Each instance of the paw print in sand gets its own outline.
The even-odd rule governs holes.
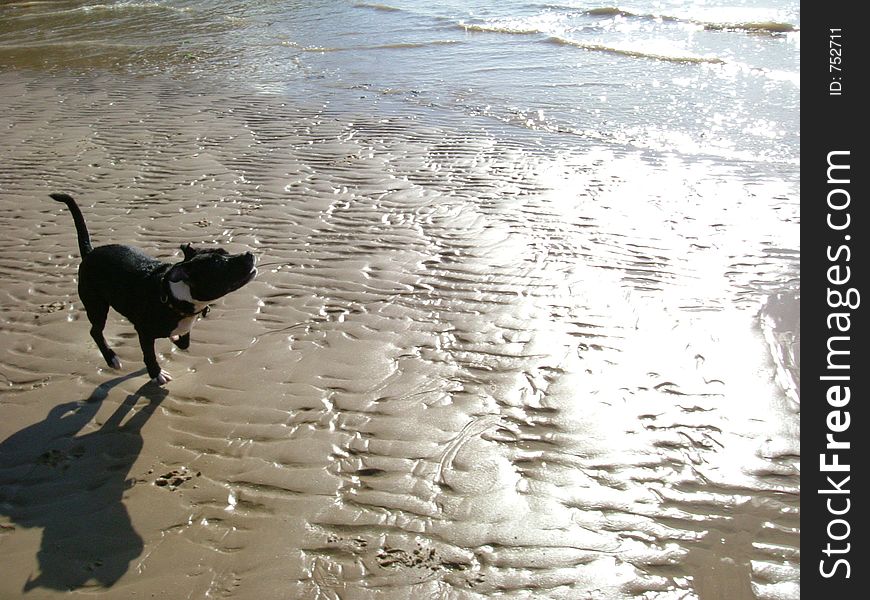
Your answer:
[[[103,561],[99,560],[95,560],[85,565],[84,568],[87,571],[92,573],[96,571],[104,565]]]
[[[379,549],[376,558],[379,566],[384,569],[397,567],[420,568],[435,571],[439,570],[441,566],[434,549],[430,548],[428,549],[424,548],[418,543],[416,548],[411,552],[398,548],[384,547]]]
[[[60,301],[54,301],[54,302],[42,304],[38,307],[38,314],[34,315],[34,319],[39,319],[41,314],[52,314],[66,309],[68,305],[66,302]]]
[[[194,476],[190,472],[186,467],[180,467],[156,478],[154,482],[156,486],[165,488],[174,491],[182,485],[193,478],[201,476],[201,472],[197,472]]]
[[[85,454],[85,448],[81,446],[77,446],[68,451],[66,450],[51,449],[41,454],[36,460],[37,464],[48,466],[52,468],[59,468],[64,471],[69,468],[71,460],[79,459]]]

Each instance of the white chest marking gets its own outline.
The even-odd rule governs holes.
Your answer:
[[[182,336],[189,333],[197,319],[198,315],[194,315],[189,317],[186,317],[179,321],[175,329],[171,332],[170,337],[174,339]]]
[[[170,292],[175,299],[191,303],[194,307],[197,313],[201,312],[209,303],[195,300],[191,295],[189,286],[185,281],[169,282]]]

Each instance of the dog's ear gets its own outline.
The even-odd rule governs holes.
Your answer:
[[[194,248],[192,248],[191,244],[187,243],[188,244],[184,244],[180,247],[184,255],[184,260],[189,260],[195,256],[197,252]]]
[[[167,274],[167,278],[169,282],[175,282],[186,281],[189,277],[187,270],[183,264],[184,263],[179,263],[172,266]]]

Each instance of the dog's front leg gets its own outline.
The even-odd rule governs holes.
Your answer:
[[[143,354],[144,361],[149,375],[156,384],[163,385],[172,379],[168,372],[164,371],[160,366],[157,360],[154,347],[155,339],[153,336],[146,335],[138,331],[140,344]]]

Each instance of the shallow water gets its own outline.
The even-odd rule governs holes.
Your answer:
[[[97,67],[137,74],[167,72],[182,77],[211,75],[228,84],[294,94],[303,88],[316,97],[354,90],[374,96],[397,96],[423,113],[430,106],[511,124],[514,136],[526,129],[569,133],[569,145],[599,142],[721,158],[735,158],[753,163],[797,165],[799,154],[799,4],[788,0],[760,2],[642,2],[617,8],[582,0],[552,3],[524,0],[424,3],[414,0],[387,2],[228,2],[224,1],[78,2],[12,2],[4,5],[0,27],[0,65],[86,69]]]
[[[0,582],[0,596],[64,594],[70,588],[116,598],[160,593],[178,597],[301,598],[792,598],[799,598],[799,227],[795,82],[769,74],[791,69],[796,32],[769,24],[797,22],[785,7],[735,21],[769,26],[719,28],[709,11],[634,7],[611,13],[589,6],[489,5],[257,4],[131,3],[46,3],[4,3],[0,79],[0,163],[0,269],[3,273],[0,411],[0,550],[11,573]],[[46,195],[59,189],[79,197],[95,243],[127,241],[169,261],[188,240],[258,253],[261,274],[196,325],[189,353],[158,341],[162,364],[176,377],[163,391],[147,385],[132,327],[111,317],[107,336],[125,364],[120,375],[101,366],[75,291],[75,235],[69,215]],[[726,87],[719,62],[653,59],[553,42],[551,31],[507,32],[506,14],[527,23],[548,10],[564,17],[566,38],[588,44],[582,23],[601,20],[610,47],[632,38],[622,28],[673,35],[681,51],[752,65],[734,72],[735,90],[719,131],[697,121],[702,105],[688,96],[669,122],[658,117],[676,101],[673,75]],[[561,85],[574,76],[605,70],[624,78],[597,113],[582,102],[587,84]],[[774,123],[771,136],[740,133],[733,125],[751,113]],[[746,86],[756,77],[779,87],[752,110]],[[669,82],[639,99],[631,80],[652,72]],[[533,67],[511,74],[517,62],[496,60],[515,45]],[[41,41],[51,18],[62,49]],[[723,34],[742,38],[723,52],[711,45]],[[93,45],[94,23],[116,27],[100,30],[106,46]],[[551,47],[577,70],[552,62]],[[89,52],[70,50],[78,36]]]

